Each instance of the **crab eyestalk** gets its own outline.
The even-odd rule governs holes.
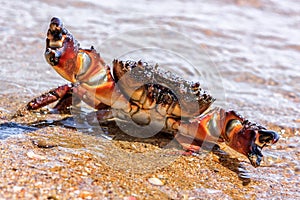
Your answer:
[[[260,164],[263,156],[262,152],[262,148],[266,146],[271,145],[275,143],[279,140],[279,135],[276,131],[268,130],[264,127],[252,123],[247,120],[239,119],[232,119],[232,114],[237,114],[232,111],[226,113],[227,121],[226,119],[225,129],[222,134],[222,135],[226,142],[230,147],[238,152],[243,154],[248,157],[251,163],[254,167],[258,167]]]

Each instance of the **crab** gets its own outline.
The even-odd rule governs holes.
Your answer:
[[[53,16],[47,33],[45,57],[47,62],[51,65],[56,72],[71,83],[60,86],[31,100],[26,106],[26,110],[36,110],[57,101],[59,102],[53,108],[61,111],[72,106],[72,98],[77,97],[88,105],[97,110],[97,119],[105,121],[110,116],[126,120],[130,120],[141,127],[147,126],[160,127],[162,131],[172,134],[185,150],[195,152],[199,151],[204,141],[213,142],[223,142],[236,151],[246,156],[254,167],[258,167],[261,163],[262,157],[262,148],[275,143],[279,140],[279,134],[262,126],[245,119],[234,110],[226,111],[220,107],[210,108],[215,99],[200,87],[200,83],[185,80],[154,65],[139,61],[124,61],[115,59],[112,63],[113,67],[108,66],[94,48],[86,49],[81,48],[78,42],[73,36],[63,25],[62,20]]]

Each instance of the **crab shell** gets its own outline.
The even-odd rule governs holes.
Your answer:
[[[167,72],[155,65],[151,65],[145,62],[139,61],[138,62],[130,61],[122,62],[124,61],[113,60],[113,76],[118,86],[126,97],[132,102],[138,105],[143,109],[152,109],[157,106],[157,111],[164,115],[171,116],[175,116],[183,118],[189,118],[200,115],[208,109],[215,99],[200,88],[200,84],[187,81],[179,77],[174,75],[174,73]]]

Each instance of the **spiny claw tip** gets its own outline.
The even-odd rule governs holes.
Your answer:
[[[264,145],[270,145],[276,143],[279,139],[279,134],[277,132],[270,130],[260,130],[258,131],[259,135],[259,143],[263,144]]]
[[[57,17],[53,17],[51,20],[51,24],[54,24],[59,27],[62,27],[63,24],[61,19]]]

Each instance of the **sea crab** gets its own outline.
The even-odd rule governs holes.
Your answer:
[[[62,110],[71,106],[73,94],[98,111],[98,120],[105,120],[107,116],[111,116],[112,110],[116,111],[115,117],[131,120],[135,123],[144,126],[154,122],[165,132],[171,133],[184,148],[190,151],[198,151],[203,141],[214,141],[225,142],[229,147],[246,156],[254,167],[259,166],[263,157],[262,148],[277,142],[279,138],[278,133],[249,121],[234,111],[226,111],[221,108],[209,109],[215,99],[200,87],[198,82],[187,81],[172,74],[161,71],[157,67],[141,61],[129,61],[113,60],[113,67],[109,67],[93,47],[86,49],[80,48],[79,43],[63,25],[59,18],[53,17],[47,33],[45,57],[47,61],[60,75],[71,83],[56,88],[34,99],[27,104],[26,110],[35,110],[54,102],[58,101],[54,109]]]

